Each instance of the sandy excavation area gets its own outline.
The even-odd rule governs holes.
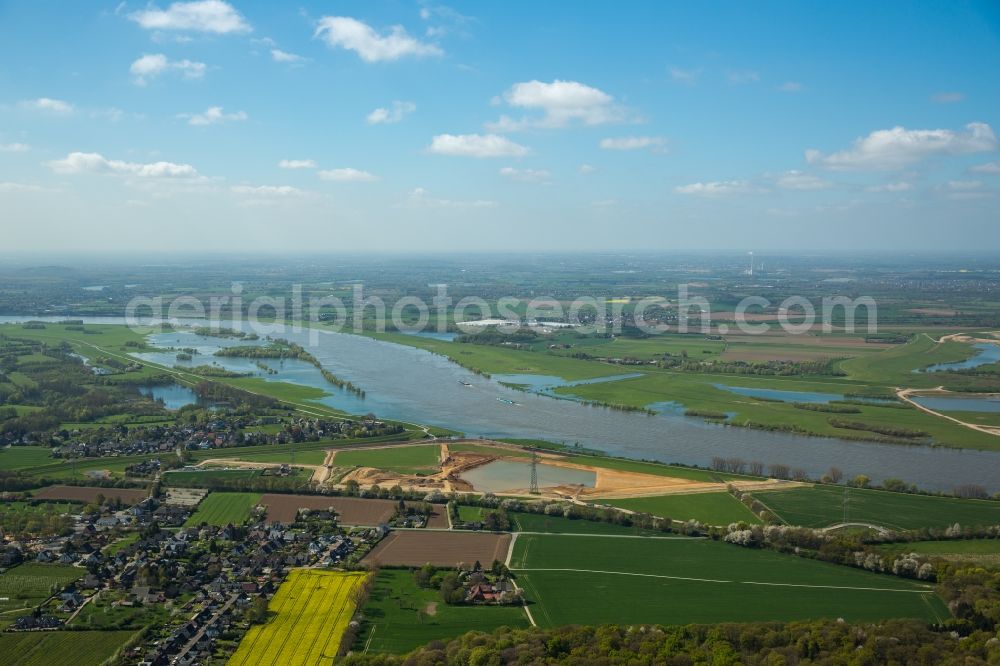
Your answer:
[[[367,467],[356,468],[340,479],[341,484],[353,480],[363,487],[374,485],[385,487],[397,485],[410,490],[439,490],[443,492],[483,492],[461,476],[465,472],[501,460],[525,462],[531,457],[525,450],[508,444],[486,440],[461,440],[441,444],[441,464],[438,472],[424,476],[408,475]],[[641,473],[588,465],[569,461],[566,456],[551,452],[538,452],[538,464],[593,472],[596,476],[594,487],[568,485],[540,487],[540,496],[557,499],[597,500],[722,491],[727,488],[724,482],[694,480],[664,475]],[[760,489],[779,486],[784,487],[788,483],[770,480],[757,481],[737,481],[736,486],[746,485]],[[506,489],[500,494],[517,496],[538,497],[530,494],[528,487]],[[463,445],[474,445],[474,450],[461,450]]]

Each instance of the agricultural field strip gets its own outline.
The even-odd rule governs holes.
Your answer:
[[[280,642],[270,642],[259,657],[249,662],[246,655],[240,663],[267,664],[276,664],[283,655],[287,642],[293,633],[308,637],[311,632],[305,627],[297,627],[299,617],[303,611],[313,605],[313,597],[321,587],[307,579],[303,583],[310,585],[304,602],[300,602],[300,596],[296,594],[299,590],[290,589],[283,597],[279,606],[275,611],[276,616],[272,623],[264,626],[271,631],[266,632],[262,629],[256,633],[247,650],[248,655],[256,654],[254,647],[261,638],[270,639],[265,633],[272,634],[280,633],[283,637]],[[318,663],[326,646],[324,639],[330,635],[348,604],[341,604],[336,614],[314,614],[313,622],[320,617],[319,627],[322,631],[316,631],[305,658],[300,663]],[[334,584],[322,588],[322,593],[319,599],[322,608],[330,608],[331,602],[341,597],[345,585],[349,588],[355,584],[355,577],[338,577]],[[300,612],[295,614],[291,612],[297,607]],[[312,653],[318,650],[318,654],[314,658]]]
[[[513,533],[510,542],[504,564],[509,570],[513,555],[518,536],[518,533]],[[529,604],[525,603],[522,606],[525,612],[527,618],[532,627],[538,627],[537,623],[533,616]],[[515,590],[521,592],[523,597],[526,597],[525,591],[518,583],[516,579],[511,579]]]
[[[570,568],[519,568],[509,567],[512,572],[559,572],[590,573],[639,577],[713,583],[753,585],[780,587],[811,588],[846,590],[854,590],[927,594],[934,594],[933,588],[914,590],[875,587],[785,583],[752,581],[730,580],[690,577],[643,573]]]

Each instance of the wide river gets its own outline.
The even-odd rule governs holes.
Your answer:
[[[707,466],[715,455],[800,468],[816,479],[832,466],[840,467],[848,477],[862,473],[877,481],[896,477],[929,490],[949,491],[959,484],[976,483],[993,492],[1000,490],[1000,453],[913,445],[894,445],[802,436],[715,425],[668,410],[656,415],[622,412],[510,389],[423,350],[354,335],[321,332],[316,346],[309,345],[309,331],[275,334],[303,345],[330,371],[367,391],[365,400],[328,385],[311,366],[302,362],[261,359],[278,373],[263,378],[321,387],[331,394],[318,402],[353,413],[372,412],[381,417],[460,430],[469,436],[535,438],[580,445],[631,458]],[[221,344],[235,343],[183,333],[152,335],[153,344],[202,348],[206,354]],[[254,372],[254,361],[196,355],[191,364],[218,362],[225,367],[238,363]],[[94,324],[122,324],[123,318],[99,317],[70,317]],[[149,359],[175,364],[172,352]],[[0,316],[0,323],[23,321],[29,317]],[[67,317],[30,317],[34,320],[57,321]]]

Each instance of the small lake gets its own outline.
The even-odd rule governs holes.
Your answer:
[[[912,400],[921,406],[938,411],[954,411],[988,413],[1000,413],[1000,397],[959,397],[911,396]]]
[[[928,372],[936,372],[956,370],[974,368],[983,365],[996,363],[1000,363],[1000,344],[992,343],[977,343],[972,346],[978,351],[975,355],[968,359],[956,362],[936,364],[917,371]]]
[[[502,460],[498,460],[462,473],[461,478],[471,483],[476,490],[482,492],[499,492],[528,489],[530,485],[531,463]],[[593,487],[596,482],[596,472],[562,467],[538,463],[536,468],[539,488],[566,485]]]
[[[442,341],[451,342],[460,334],[453,332],[422,331],[416,332],[403,332],[404,334],[413,336]]]
[[[611,382],[641,377],[643,373],[638,372],[571,381],[567,381],[557,376],[528,374],[493,374],[492,379],[498,382],[509,385],[534,393],[551,397],[572,400],[577,400],[576,396],[554,393],[557,388],[578,386]]]
[[[815,392],[806,392],[770,389],[741,387],[721,384],[714,384],[715,388],[750,397],[784,401],[785,402],[816,403],[826,403],[845,399],[844,394]]]
[[[160,385],[139,387],[139,392],[143,395],[150,397],[155,400],[162,400],[166,408],[170,410],[178,410],[188,405],[194,404],[198,404],[198,398],[193,390],[185,386],[178,384],[171,384],[167,385]]]

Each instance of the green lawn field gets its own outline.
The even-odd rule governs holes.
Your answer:
[[[600,500],[599,504],[606,504],[638,512],[648,513],[660,517],[684,521],[692,519],[711,525],[727,525],[735,522],[760,523],[759,519],[745,506],[727,492],[715,492],[711,493],[697,493],[626,499]]]
[[[933,339],[941,336],[942,332],[935,332],[933,336],[926,334],[917,334],[906,344],[893,347],[878,354],[851,359],[841,362],[840,367],[854,379],[889,384],[897,384],[907,386],[936,386],[934,374],[913,372],[928,366],[965,360],[975,354],[975,349],[969,344],[951,341],[939,343]]]
[[[13,567],[0,575],[0,598],[5,599],[0,601],[0,626],[4,626],[17,617],[29,613],[30,609],[43,601],[56,591],[86,574],[86,570],[79,567],[29,562]]]
[[[132,631],[60,631],[50,632],[0,633],[0,654],[4,655],[3,663],[9,666],[49,666],[55,664],[74,664],[74,666],[99,666],[112,657],[136,633]]]
[[[440,446],[435,444],[400,447],[390,447],[378,449],[358,450],[345,450],[337,452],[334,459],[334,464],[339,467],[349,466],[370,467],[398,472],[406,474],[429,473],[437,470],[440,458]]]
[[[848,496],[848,522],[870,523],[898,529],[914,529],[922,527],[947,527],[957,522],[966,526],[1000,524],[1000,502],[985,500],[969,500],[869,490],[851,489]],[[845,489],[841,487],[815,486],[777,491],[754,492],[753,496],[763,502],[788,524],[810,527],[823,527],[844,522],[844,507]]]
[[[241,524],[249,517],[251,509],[259,503],[261,497],[260,493],[219,492],[212,492],[199,504],[197,510],[187,519],[185,526],[197,526],[203,523],[220,526],[231,524],[237,525]]]
[[[916,553],[964,563],[970,563],[987,566],[995,566],[1000,564],[1000,539],[971,539],[967,540],[924,541],[904,543],[888,544],[877,547],[882,551],[894,555],[909,553]]]
[[[301,464],[310,465],[322,465],[326,456],[326,449],[305,448],[300,444],[292,446],[286,445],[270,445],[263,447],[270,450],[262,451],[243,452],[243,449],[257,449],[262,447],[240,447],[235,449],[219,451],[219,455],[210,457],[224,458],[249,462]],[[326,446],[333,446],[329,442]]]
[[[378,573],[372,594],[362,610],[364,618],[354,649],[371,653],[404,653],[433,640],[446,640],[471,631],[490,632],[501,626],[525,628],[530,625],[521,607],[453,606],[442,603],[438,590],[418,588],[410,570],[384,569]]]
[[[832,618],[860,621],[897,617],[912,617],[932,621],[945,619],[949,614],[929,585],[764,550],[747,549],[718,542],[696,539],[659,539],[541,535],[520,535],[517,539],[511,566],[526,594],[534,618],[541,627],[569,624],[636,623],[678,624]]]
[[[466,522],[473,522],[481,520],[486,510],[484,508],[476,506],[458,505],[458,511],[459,519]]]
[[[50,448],[37,446],[0,447],[0,470],[8,470],[13,471],[28,468],[53,462]]]

